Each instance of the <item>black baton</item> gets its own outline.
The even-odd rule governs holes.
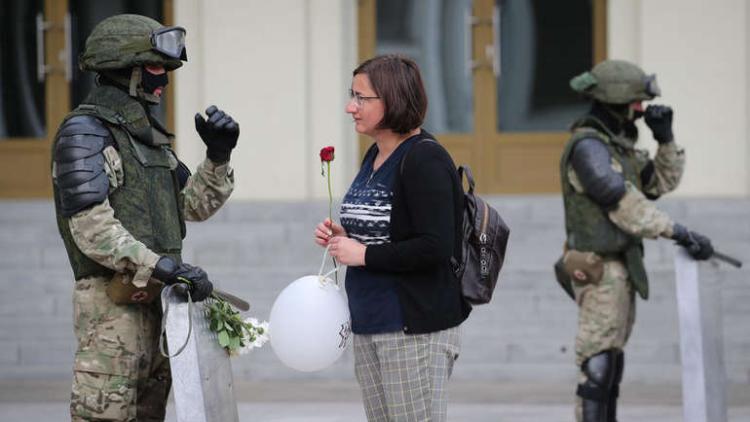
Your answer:
[[[735,258],[720,252],[716,251],[712,254],[712,257],[731,265],[737,268],[741,268],[743,263],[739,260]]]

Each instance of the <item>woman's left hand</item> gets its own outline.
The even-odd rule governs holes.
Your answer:
[[[335,236],[328,241],[329,249],[329,254],[337,260],[341,264],[349,266],[365,266],[365,256],[366,246],[351,238],[339,236]]]

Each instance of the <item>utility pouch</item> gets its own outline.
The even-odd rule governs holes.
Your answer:
[[[145,287],[137,287],[132,283],[130,278],[124,274],[120,273],[116,273],[108,285],[106,291],[109,298],[117,305],[134,304],[150,304],[155,298],[159,297],[164,284],[153,279],[150,279]]]
[[[593,252],[583,252],[571,249],[566,251],[562,258],[562,263],[565,273],[574,281],[580,284],[595,284],[600,282],[603,276],[604,270],[604,264],[602,258]]]

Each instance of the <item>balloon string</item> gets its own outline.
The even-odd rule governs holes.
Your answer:
[[[335,268],[333,269],[321,277],[326,278],[330,275],[334,273],[339,269],[337,268]]]
[[[326,260],[326,256],[330,247],[330,245],[327,245],[324,251],[322,260],[318,275],[320,278],[322,275],[322,274]]]
[[[325,274],[323,274],[323,270],[325,265],[326,259],[326,255],[328,255],[328,250],[329,252],[330,245],[328,245],[325,250],[323,254],[323,256],[320,268],[318,274],[319,280],[323,285],[324,280],[330,275],[337,272],[338,270],[338,266],[336,266],[330,271]],[[338,281],[335,282],[335,284],[338,288]]]

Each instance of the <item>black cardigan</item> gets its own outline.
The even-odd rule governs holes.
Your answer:
[[[394,274],[398,280],[398,292],[404,319],[404,332],[414,334],[434,332],[456,326],[466,319],[471,310],[470,306],[463,298],[459,281],[451,269],[450,259],[456,251],[460,251],[463,214],[463,191],[455,166],[448,152],[436,142],[422,142],[418,140],[404,156],[403,171],[397,171],[394,183],[390,226],[391,243],[367,246],[365,255],[366,269],[373,271],[384,271]],[[422,130],[419,137],[434,139],[432,135]]]

